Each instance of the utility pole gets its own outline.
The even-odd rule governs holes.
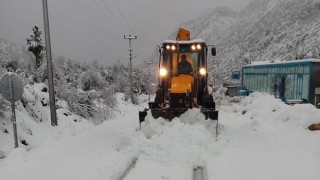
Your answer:
[[[56,109],[55,100],[54,87],[53,76],[52,59],[51,48],[50,37],[49,24],[48,11],[48,7],[47,0],[42,0],[43,8],[44,30],[45,28],[45,43],[47,62],[48,79],[49,91],[49,98],[50,106],[51,120],[51,124],[52,126],[56,126],[58,125],[57,120]]]
[[[129,53],[130,65],[129,72],[130,88],[130,97],[133,104],[135,103],[133,97],[133,92],[132,77],[132,53],[133,49],[131,47],[131,40],[133,39],[137,39],[137,36],[134,36],[134,37],[130,35],[129,36],[125,36],[124,34],[124,39],[128,39],[129,41]]]

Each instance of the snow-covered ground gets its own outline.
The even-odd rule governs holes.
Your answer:
[[[65,116],[63,112],[58,112],[60,122],[58,127],[51,127],[49,122],[37,123],[29,118],[22,117],[24,113],[21,107],[18,113],[18,126],[25,126],[33,132],[26,137],[30,142],[29,148],[24,147],[13,149],[13,142],[6,140],[0,142],[0,146],[7,156],[0,160],[0,179],[7,180],[57,180],[69,180],[73,179],[82,180],[117,180],[133,160],[137,159],[135,167],[130,171],[124,180],[162,180],[166,179],[181,180],[192,180],[192,168],[199,166],[203,166],[208,180],[271,180],[287,180],[318,180],[320,176],[320,132],[308,130],[308,126],[314,123],[320,123],[320,111],[311,105],[302,105],[288,106],[267,94],[253,93],[248,97],[242,98],[240,102],[222,103],[218,106],[219,112],[219,134],[217,139],[215,132],[215,122],[204,120],[204,116],[196,109],[189,110],[179,118],[175,118],[170,123],[160,118],[156,120],[148,114],[140,132],[138,120],[138,111],[143,109],[145,105],[136,106],[124,101],[122,94],[117,94],[119,111],[113,120],[107,121],[100,125],[96,126],[84,120],[74,121],[76,117],[72,115]],[[12,133],[0,135],[6,139],[11,138]]]

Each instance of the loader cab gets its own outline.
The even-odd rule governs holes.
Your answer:
[[[179,75],[179,71],[178,67],[182,59],[183,54],[191,65],[193,70],[189,75],[196,76],[200,76],[206,77],[207,75],[207,47],[204,41],[199,40],[197,41],[165,41],[162,46],[163,51],[161,60],[160,65],[160,77],[163,78],[169,79],[175,76]]]
[[[208,48],[205,42],[201,40],[179,41],[165,40],[162,45],[162,54],[159,65],[160,66],[159,83],[163,90],[165,95],[169,93],[171,94],[171,102],[173,102],[174,97],[179,95],[180,98],[184,94],[190,93],[191,100],[189,106],[194,106],[190,104],[201,104],[201,100],[203,92],[204,87],[206,86],[208,73],[207,66],[207,54]],[[183,55],[186,57],[187,62],[191,64],[192,70],[190,73],[181,73],[179,68],[179,64],[182,60]],[[178,103],[174,103],[175,106]]]

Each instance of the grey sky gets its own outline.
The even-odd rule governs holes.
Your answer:
[[[75,60],[91,62],[95,59],[104,64],[111,65],[117,62],[117,58],[122,63],[128,63],[128,40],[123,40],[123,35],[137,35],[138,39],[132,41],[134,52],[137,56],[134,61],[135,66],[144,61],[151,55],[155,48],[183,22],[198,16],[204,11],[219,6],[228,6],[236,10],[240,9],[246,6],[250,0],[48,0],[52,49],[54,54],[68,57]],[[32,28],[36,23],[43,32],[42,7],[42,0],[0,0],[0,37],[6,39],[15,43],[25,45],[25,39],[32,32]]]

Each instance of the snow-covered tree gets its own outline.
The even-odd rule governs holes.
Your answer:
[[[93,89],[98,90],[103,88],[103,86],[104,82],[103,82],[102,78],[99,73],[91,70],[88,70],[80,75],[79,81],[81,89],[85,91],[91,90]]]
[[[5,102],[2,96],[1,95],[0,93],[0,117],[3,117],[5,115],[3,113],[5,112],[6,108]]]
[[[4,71],[4,70],[10,62],[9,59],[10,61],[11,57],[10,54],[3,49],[0,49],[0,64],[2,68],[2,71]]]
[[[29,38],[26,38],[28,47],[28,51],[32,52],[35,56],[35,68],[38,69],[40,67],[43,60],[43,53],[44,49],[43,42],[41,36],[42,33],[37,26],[34,26],[33,30],[32,28],[33,34],[31,34]]]

